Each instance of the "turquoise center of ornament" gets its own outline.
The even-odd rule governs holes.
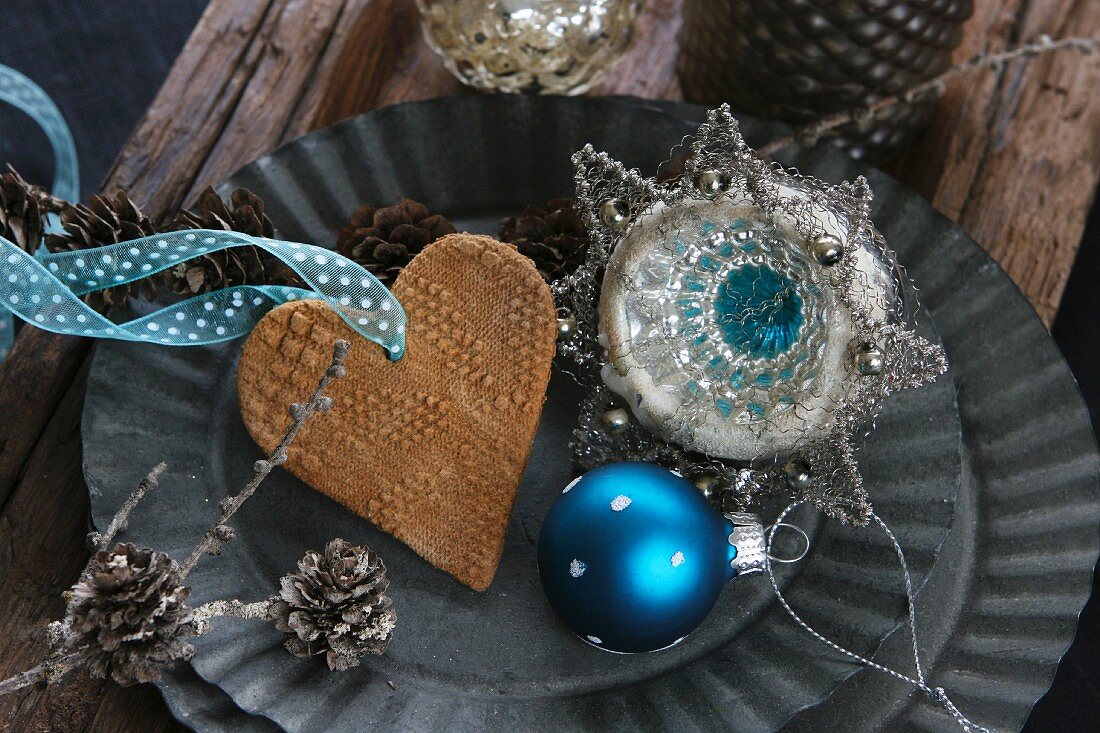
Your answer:
[[[753,358],[774,358],[790,349],[797,341],[803,322],[803,301],[791,279],[767,266],[747,265],[731,271],[714,304],[723,339],[728,345]]]

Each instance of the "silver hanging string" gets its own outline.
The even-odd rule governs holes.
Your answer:
[[[988,729],[969,720],[950,699],[942,687],[930,687],[926,682],[917,643],[915,600],[910,572],[901,546],[893,533],[882,519],[872,512],[869,516],[889,537],[900,563],[903,575],[908,606],[908,617],[916,677],[914,678],[884,666],[849,650],[830,640],[815,630],[798,615],[783,596],[774,573],[772,563],[783,561],[772,556],[771,551],[776,531],[782,526],[793,527],[783,521],[794,509],[807,502],[793,502],[780,513],[775,522],[768,530],[766,546],[767,550],[766,570],[777,600],[796,623],[809,634],[837,652],[865,666],[875,669],[912,685],[925,694],[931,701],[947,710],[963,730],[969,733],[991,733]]]
[[[769,539],[768,545],[769,549],[768,557],[770,561],[783,564],[791,564],[796,563],[803,559],[808,553],[811,545],[810,538],[802,528],[797,525],[780,521],[776,521],[766,529]],[[789,529],[797,533],[802,538],[802,550],[796,555],[789,558],[783,558],[770,553],[771,543],[771,536],[781,527]]]

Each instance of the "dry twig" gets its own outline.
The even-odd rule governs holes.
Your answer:
[[[284,437],[268,459],[255,462],[253,478],[239,493],[222,501],[220,516],[180,567],[178,580],[182,581],[204,554],[217,554],[223,545],[234,536],[233,530],[226,524],[248,499],[253,496],[274,467],[285,463],[289,446],[312,415],[332,408],[332,399],[324,395],[325,389],[335,380],[345,375],[344,361],[350,349],[349,341],[339,340],[334,344],[332,360],[307,403],[290,405],[292,423]],[[0,681],[0,697],[40,682],[53,682],[86,662],[82,649],[74,651],[67,645],[75,632],[63,621],[54,621],[49,627],[51,654],[45,661],[35,667]],[[149,492],[157,488],[160,476],[168,467],[162,462],[152,469],[125,501],[103,532],[91,532],[88,537],[92,555],[81,574],[81,581],[89,580],[98,553],[108,551],[117,534],[125,529],[129,516]],[[211,618],[228,617],[244,619],[275,620],[274,610],[279,597],[274,597],[249,604],[238,600],[217,600],[191,610],[188,629],[198,635],[209,631]]]
[[[220,504],[222,514],[181,566],[180,578],[186,578],[203,554],[217,554],[225,543],[234,537],[233,531],[225,524],[256,491],[275,466],[283,465],[287,459],[287,450],[304,425],[313,414],[330,410],[334,401],[323,393],[331,382],[346,375],[346,369],[343,365],[350,349],[350,342],[341,339],[334,344],[332,361],[320,379],[314,392],[307,403],[293,403],[289,409],[293,421],[282,440],[266,460],[257,461],[254,465],[254,476],[238,495],[225,498]]]

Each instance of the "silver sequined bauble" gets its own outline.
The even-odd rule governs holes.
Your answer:
[[[417,0],[426,41],[440,55],[448,69],[463,82],[480,90],[509,92],[536,91],[541,93],[578,94],[589,89],[629,46],[641,0]]]

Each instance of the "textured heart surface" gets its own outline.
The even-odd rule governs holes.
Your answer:
[[[246,342],[239,364],[238,381],[241,412],[246,428],[264,451],[273,450],[291,423],[287,405],[306,398],[329,361],[335,339],[351,340],[346,377],[333,383],[328,392],[335,404],[333,411],[315,416],[291,446],[286,467],[306,483],[397,537],[429,562],[476,590],[488,588],[498,566],[512,505],[529,456],[544,401],[557,336],[556,312],[551,294],[531,262],[511,248],[488,237],[460,234],[442,238],[414,258],[391,289],[407,314],[407,350],[401,361],[389,362],[382,349],[358,336],[321,301],[299,301],[275,308],[259,322]]]

